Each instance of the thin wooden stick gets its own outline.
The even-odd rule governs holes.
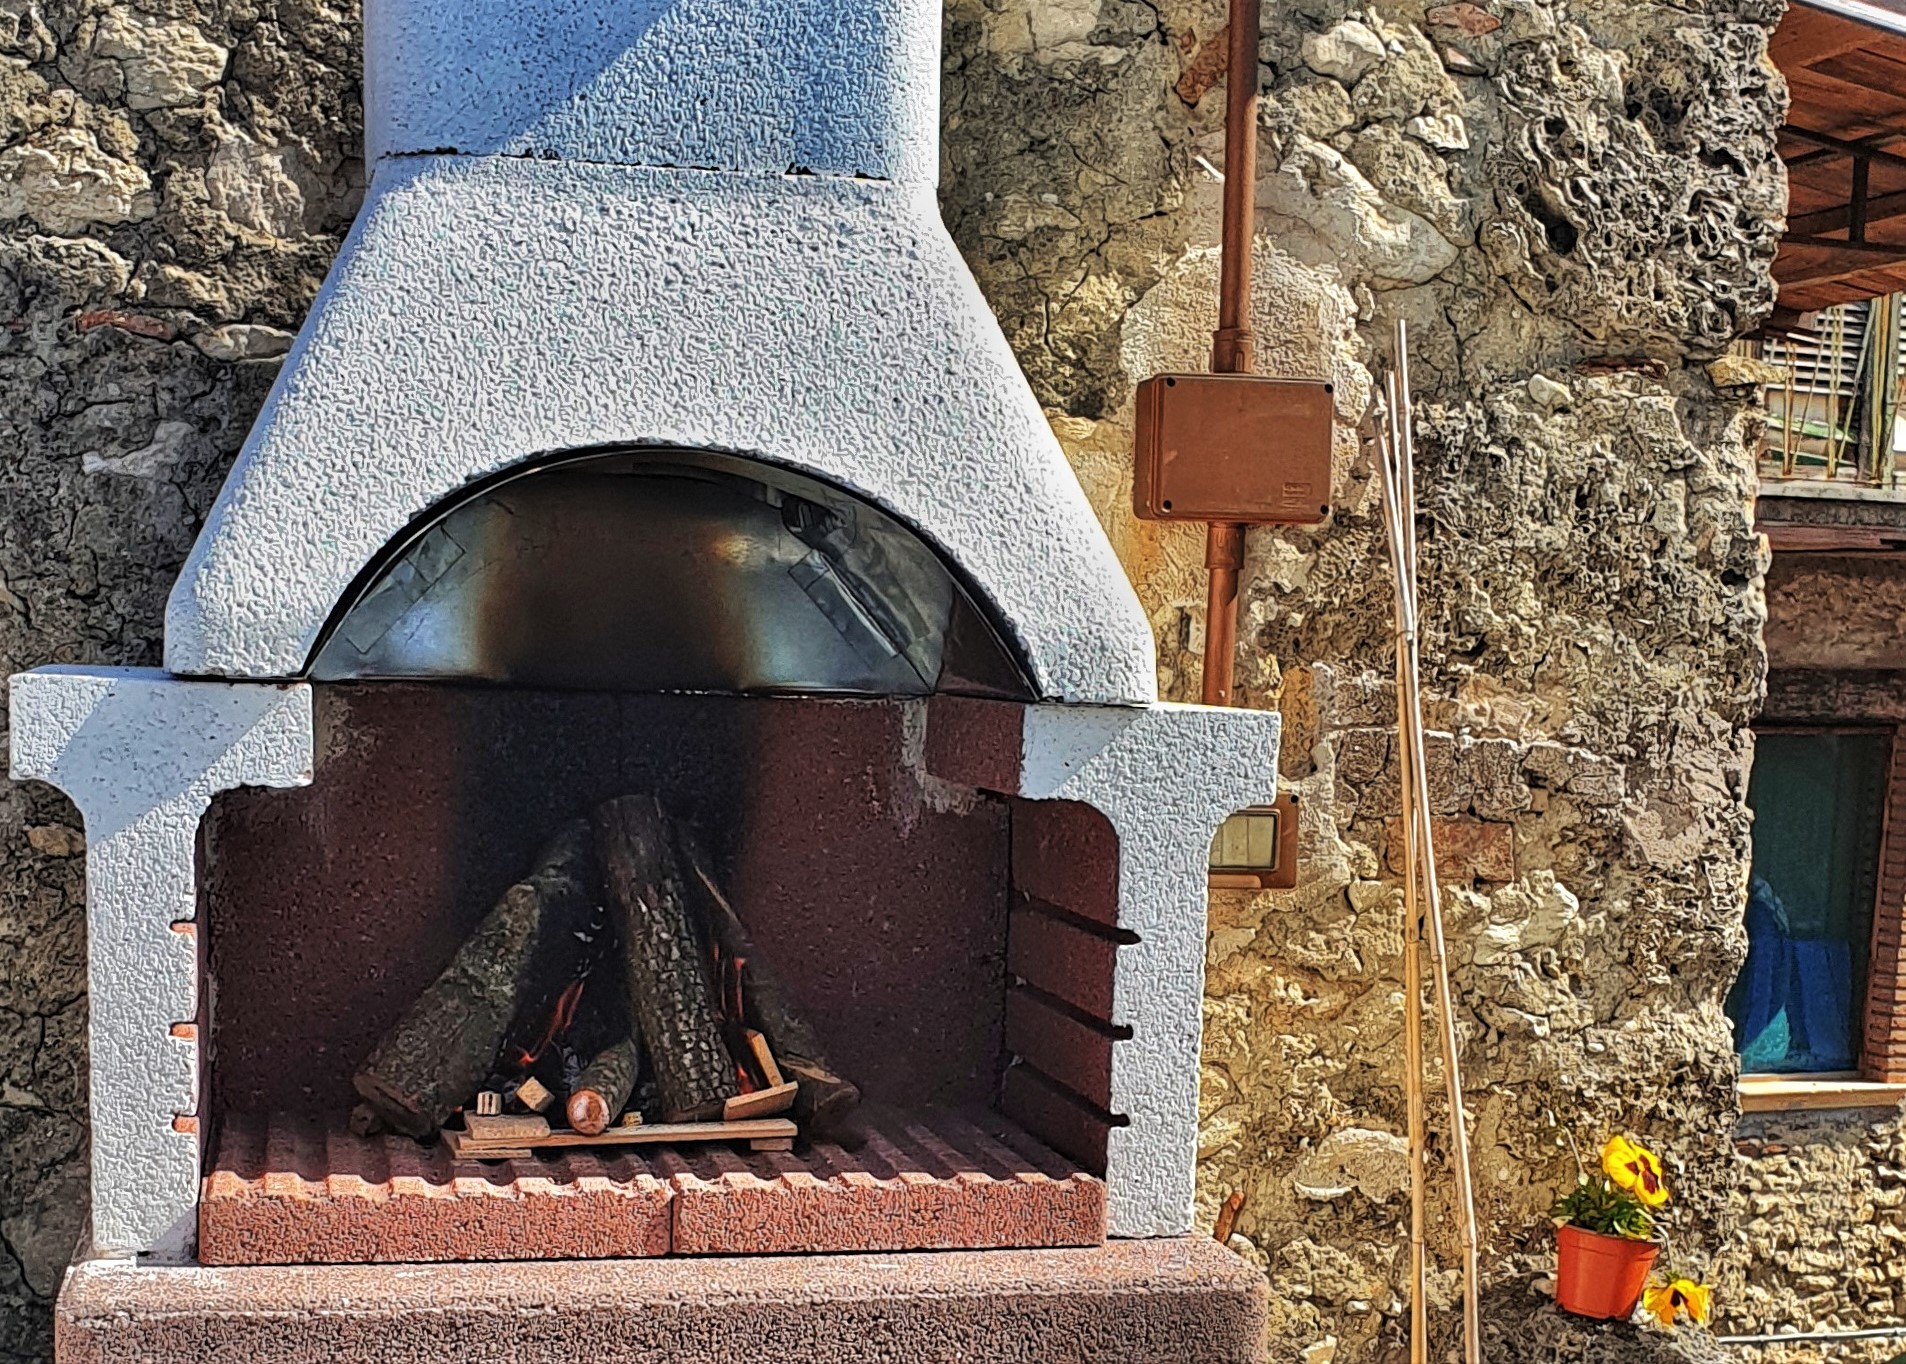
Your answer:
[[[1413,798],[1399,801],[1405,873],[1402,969],[1404,1071],[1410,1175],[1409,1269],[1411,1326],[1409,1335],[1411,1364],[1426,1364],[1427,1350],[1425,1159],[1426,1134],[1422,1080],[1424,1065],[1421,990],[1421,918],[1415,872],[1418,839]],[[1392,562],[1398,575],[1396,677],[1399,698],[1403,695],[1406,642],[1414,632],[1410,599],[1401,582],[1407,557],[1401,525],[1400,489],[1396,468],[1398,394],[1393,375],[1386,376],[1386,407],[1377,437],[1382,474],[1381,489]],[[1412,749],[1398,736],[1402,792],[1415,791]]]
[[[1406,759],[1401,765],[1406,784],[1400,803],[1406,813],[1406,914],[1412,905],[1421,906],[1427,939],[1450,1113],[1451,1160],[1464,1265],[1464,1356],[1467,1364],[1481,1364],[1479,1240],[1471,1176],[1467,1118],[1463,1097],[1459,1049],[1429,814],[1431,801],[1426,768],[1418,622],[1413,436],[1406,325],[1399,319],[1395,334],[1395,365],[1389,384],[1395,436],[1385,470],[1396,486],[1385,497],[1398,590],[1399,739]]]

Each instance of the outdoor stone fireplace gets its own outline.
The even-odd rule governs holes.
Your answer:
[[[1251,1358],[1261,1313],[1256,1275],[1191,1230],[1208,850],[1221,821],[1274,795],[1277,717],[1158,703],[1148,622],[936,211],[937,3],[479,5],[383,0],[367,8],[370,189],[362,213],[172,593],[163,670],[44,668],[12,679],[12,774],[60,786],[87,823],[94,1225],[62,1299],[62,1357],[436,1357],[475,1312],[549,1313],[623,1350],[670,1330],[643,1302],[719,1316],[707,1358],[748,1311],[720,1307],[742,1282],[703,1258],[584,1280],[552,1261],[766,1255],[789,1359],[863,1329],[909,1357],[943,1357],[950,1303],[992,1303],[1002,1358],[1021,1340],[1097,1339],[1095,1358]],[[850,1141],[813,1127],[770,1138],[470,1155],[452,1141],[349,1123],[365,1062],[557,832],[634,794],[670,812],[707,892],[742,921],[865,1108]],[[371,1262],[463,1262],[462,1278],[326,1267]],[[296,1301],[305,1325],[260,1345],[252,1327]],[[869,1326],[844,1301],[891,1298],[898,1316]],[[880,1251],[884,1286],[829,1257]],[[350,1300],[353,1327],[314,1325],[333,1297]],[[1133,1304],[1109,1335],[1092,1301]],[[433,1327],[379,1334],[427,1308]],[[532,1332],[512,1357],[546,1357]]]

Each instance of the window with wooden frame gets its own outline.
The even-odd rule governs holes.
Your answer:
[[[1796,726],[1759,726],[1748,800],[1755,816],[1752,869],[1746,918],[1750,954],[1726,1002],[1742,1061],[1744,1105],[1751,1108],[1894,1101],[1891,1086],[1906,1086],[1906,962],[1901,956],[1906,920],[1906,727],[1888,725]]]

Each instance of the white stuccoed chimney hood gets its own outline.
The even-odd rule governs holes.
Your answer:
[[[367,201],[171,596],[164,662],[172,674],[259,679],[303,676],[326,624],[364,567],[428,508],[499,471],[555,453],[655,445],[729,452],[830,481],[892,512],[967,573],[1044,699],[1141,705],[1156,698],[1153,646],[1142,611],[995,322],[943,226],[936,204],[940,6],[932,0],[557,0],[553,3],[372,0],[366,7]]]
[[[516,469],[592,451],[673,450],[754,463],[870,503],[950,564],[1024,672],[1026,704],[937,696],[926,710],[927,749],[951,755],[935,777],[1029,803],[1074,802],[1104,812],[1118,839],[1108,917],[1119,938],[1109,990],[1105,1168],[1114,1237],[1184,1237],[1192,1228],[1208,848],[1225,815],[1275,795],[1277,716],[1158,704],[1152,636],[1138,601],[997,325],[941,222],[936,201],[940,0],[366,0],[366,88],[371,183],[364,207],[170,596],[162,670],[42,669],[12,679],[12,774],[65,789],[87,821],[93,1137],[93,1254],[189,1263],[201,1165],[197,829],[217,792],[325,780],[312,720],[313,656],[382,557],[444,507]],[[1004,756],[962,739],[964,725],[993,735]],[[108,1304],[133,1281],[93,1278]]]

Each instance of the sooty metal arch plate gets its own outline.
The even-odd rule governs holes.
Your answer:
[[[746,458],[672,450],[594,456],[535,467],[466,497],[419,527],[385,559],[320,642],[308,674],[316,680],[429,679],[646,691],[797,692],[918,696],[940,690],[1028,699],[1025,675],[977,604],[932,548],[887,513],[836,488]]]

